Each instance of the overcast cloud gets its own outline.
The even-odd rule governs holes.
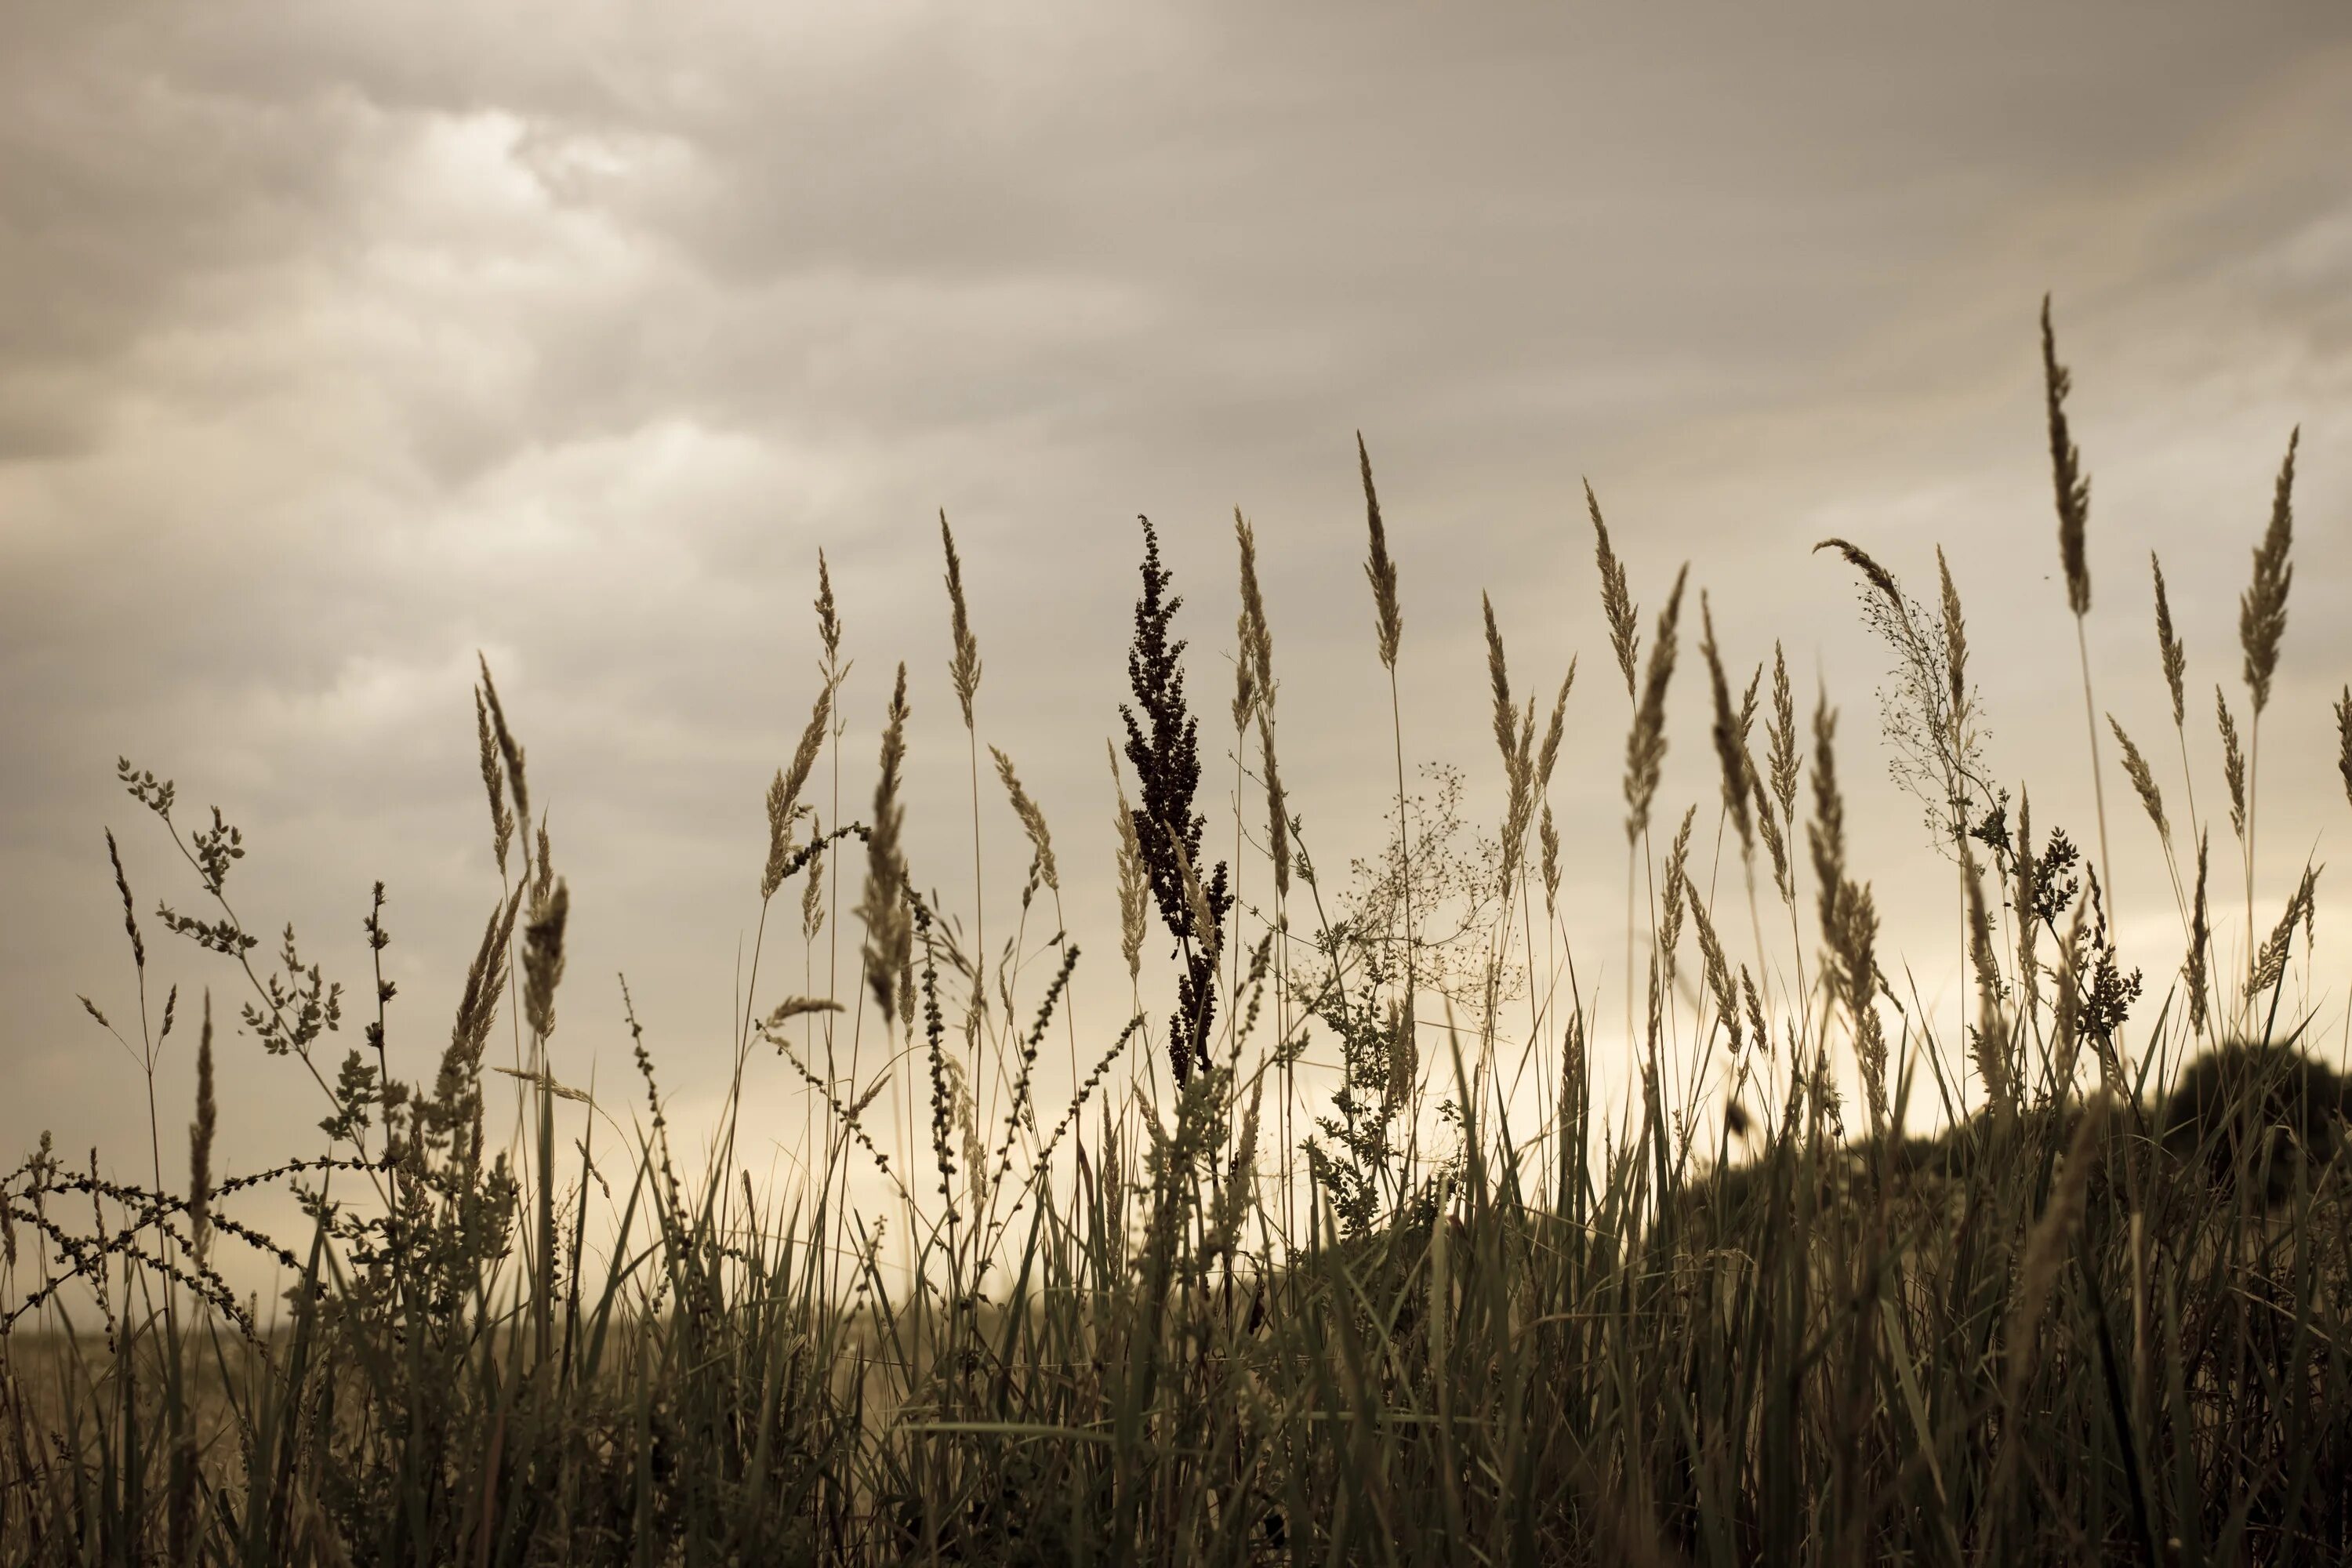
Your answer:
[[[201,911],[190,871],[112,776],[118,753],[179,781],[184,823],[216,802],[249,838],[230,892],[257,933],[294,921],[307,957],[363,993],[368,885],[389,883],[395,1070],[428,1073],[496,882],[469,711],[477,648],[491,661],[575,900],[556,1062],[572,1082],[628,1070],[616,971],[625,970],[682,1127],[699,1131],[723,1086],[735,955],[756,919],[764,792],[814,700],[815,553],[826,550],[849,632],[844,807],[863,806],[892,664],[913,681],[911,851],[918,879],[969,908],[969,782],[947,662],[937,513],[956,526],[986,669],[978,713],[1051,817],[1080,942],[1083,1026],[1106,1039],[1121,1018],[1102,738],[1117,728],[1142,512],[1158,523],[1181,591],[1213,823],[1228,791],[1234,506],[1255,523],[1276,637],[1286,778],[1328,873],[1374,846],[1394,763],[1366,592],[1354,431],[1365,433],[1403,580],[1402,708],[1409,756],[1459,762],[1476,818],[1498,815],[1477,595],[1492,594],[1519,690],[1548,692],[1582,658],[1556,800],[1569,837],[1568,927],[1613,996],[1622,931],[1623,697],[1600,619],[1580,479],[1591,479],[1649,618],[1685,559],[1742,671],[1783,640],[1800,684],[1837,702],[1858,858],[1925,997],[1955,995],[1947,876],[1883,766],[1873,694],[1885,661],[1857,625],[1851,576],[1807,547],[1840,533],[1924,586],[1941,542],[1968,602],[1997,770],[2086,844],[2095,840],[2074,640],[2057,567],[2034,313],[2052,291],[2093,490],[2091,648],[2099,695],[2179,783],[2150,626],[2147,552],[2162,552],[2191,659],[2191,748],[2204,814],[2221,798],[2208,689],[2238,687],[2234,611],[2290,426],[2303,426],[2292,623],[2262,755],[2261,918],[2349,829],[2327,704],[2351,674],[2352,24],[2336,5],[1509,7],[1481,16],[1413,6],[95,5],[21,0],[0,19],[0,1149],[54,1132],[130,1175],[146,1165],[144,1088],[76,994],[127,1028],[139,1008],[102,837],[119,835],[151,953],[151,1004],[210,984],[226,1025],[244,977],[160,929],[154,902]],[[221,1043],[228,1171],[311,1148],[316,1088],[232,1029]],[[2128,959],[2149,971],[2151,1016],[2180,951],[2169,886],[2108,746],[2106,785]],[[1677,687],[1667,804],[1716,799],[1695,658]],[[177,1167],[194,1068],[185,1022],[158,1071],[167,1171]],[[992,920],[1011,919],[1018,837],[990,792]],[[797,1142],[803,1103],[777,1072],[752,1091],[783,1146]],[[2343,987],[2318,984],[2323,1028],[2345,1026]]]

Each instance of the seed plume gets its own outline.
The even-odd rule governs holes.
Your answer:
[[[1635,671],[1638,656],[1637,606],[1630,600],[1624,568],[1613,552],[1597,500],[1588,479],[1584,485],[1590,517],[1595,529],[1597,559],[1605,618],[1609,625],[1612,643],[1631,699],[1635,696]]]
[[[2071,389],[2071,374],[2057,360],[2049,295],[2044,296],[2041,319],[2047,418],[2059,527],[2059,540],[2071,612],[2078,618],[2087,614],[2092,600],[2086,558],[2085,533],[2090,489],[2089,478],[2081,472],[2081,454],[2071,437],[2063,404]]]
[[[2161,563],[2152,550],[2150,555],[2156,603],[2156,619],[2161,661],[2170,696],[2175,724],[2178,728],[2185,721],[2185,650],[2174,628]]]
[[[1626,826],[1629,842],[1638,839],[1647,826],[1667,746],[1664,731],[1664,702],[1675,663],[1676,627],[1687,572],[1686,563],[1679,571],[1667,604],[1659,617],[1633,727],[1629,732],[1624,793],[1630,809]]]
[[[2275,484],[2272,512],[2263,543],[2254,551],[2252,582],[2241,598],[2241,636],[2244,678],[2250,689],[2253,713],[2257,721],[2268,703],[2286,621],[2287,599],[2294,572],[2289,557],[2293,532],[2292,493],[2300,426],[2293,432]]]
[[[1367,504],[1370,549],[1364,570],[1374,594],[1379,649],[1381,663],[1393,673],[1401,640],[1402,620],[1396,569],[1388,552],[1383,524],[1368,454],[1360,430],[1357,434],[1361,478]]]

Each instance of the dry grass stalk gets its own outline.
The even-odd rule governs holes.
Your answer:
[[[1236,694],[1232,707],[1235,730],[1244,729],[1254,713],[1270,706],[1273,699],[1271,632],[1257,576],[1254,531],[1236,507],[1234,517],[1237,545],[1239,550],[1241,608],[1237,617]]]
[[[2039,924],[2032,917],[2038,873],[2032,830],[2030,791],[2021,791],[2015,857],[2015,881],[2011,892],[2013,909],[2017,911],[2017,983],[2022,993],[2025,1016],[2029,1032],[2038,1010],[2040,971],[2036,956]]]
[[[485,658],[478,650],[478,659],[482,678],[480,695],[486,700],[489,721],[505,764],[507,783],[513,803],[512,825],[522,826],[527,836],[530,821],[524,749],[514,738],[509,727]],[[529,875],[529,841],[526,836],[524,875]],[[503,856],[499,865],[504,871]]]
[[[1784,822],[1792,824],[1797,787],[1801,771],[1791,687],[1782,647],[1776,638],[1774,654],[1773,715],[1767,725],[1771,790],[1779,804]]]
[[[212,1189],[212,1154],[217,1126],[213,1047],[214,1034],[208,987],[205,994],[197,1061],[197,1081],[194,1117],[190,1128],[190,1176],[188,1210],[193,1259],[200,1270],[205,1266],[210,1238],[209,1206]]]
[[[1970,705],[1965,675],[1968,651],[1962,604],[1940,543],[1936,550],[1939,576],[1942,626],[1946,647],[1948,700],[1948,721],[1955,731],[1955,750],[1958,744],[1958,731],[1966,727]]]
[[[515,826],[514,816],[505,805],[498,742],[491,726],[481,689],[477,688],[474,694],[477,715],[480,771],[490,807],[495,860],[503,879],[507,872],[507,854]]]
[[[769,788],[766,804],[770,835],[769,853],[761,885],[761,902],[771,900],[782,881],[793,848],[793,824],[800,810],[800,797],[824,744],[831,719],[833,687],[829,682],[822,689],[797,745],[789,770],[779,770]]]
[[[2084,622],[2092,603],[2085,542],[2090,479],[2081,469],[2081,454],[2072,439],[2063,403],[2072,388],[2071,374],[2056,361],[2050,297],[2045,294],[2041,317],[2047,416],[2062,557],[2066,581],[2069,607],[2077,623],[2078,655],[2085,701],[2085,717],[2100,835],[2099,869],[2112,889],[2114,881],[2104,807],[2104,784]]]
[[[2233,831],[2244,847],[2247,834],[2248,806],[2246,763],[2238,731],[2221,689],[2217,684],[2216,694],[2218,724],[2224,749],[2225,776],[2231,802],[2231,821]]]
[[[1126,796],[1115,750],[1106,742],[1117,797],[1116,826],[1118,837],[1118,864],[1123,955],[1133,984],[1139,979],[1140,950],[1146,929],[1148,878],[1131,803]]]
[[[1541,809],[1538,835],[1541,852],[1541,873],[1546,892],[1548,918],[1557,914],[1560,874],[1559,854],[1560,840],[1549,802],[1546,801]]]
[[[1666,605],[1659,618],[1637,708],[1628,739],[1624,794],[1629,808],[1627,833],[1629,844],[1639,839],[1648,825],[1667,746],[1664,730],[1664,703],[1675,660],[1675,639],[1679,608],[1687,575],[1687,563],[1679,571]]]
[[[2091,607],[2091,590],[2086,556],[2086,529],[2090,480],[2081,470],[2081,454],[2071,437],[2063,403],[2071,389],[2071,374],[2056,359],[2050,296],[2045,295],[2041,316],[2047,420],[2059,524],[2059,538],[2070,611],[2079,620]]]
[[[1638,660],[1637,607],[1630,599],[1623,565],[1615,555],[1594,493],[1588,479],[1584,485],[1590,516],[1596,534],[1596,552],[1604,615],[1609,626],[1612,645],[1624,679],[1630,700],[1636,696],[1635,670]]]
[[[2015,1084],[2009,1059],[2007,1021],[2002,1009],[2003,987],[1993,942],[1992,925],[1979,864],[1963,841],[1963,872],[1968,897],[1969,953],[1978,992],[1979,1018],[1970,1038],[1973,1056],[1990,1103],[2002,1114],[2015,1108]]]
[[[945,577],[950,602],[952,651],[950,664],[951,680],[959,700],[965,728],[971,729],[974,723],[973,702],[982,675],[982,665],[975,638],[971,628],[961,574],[961,562],[948,521],[941,508],[940,521],[946,565]]]
[[[1819,887],[1819,910],[1834,987],[1849,1011],[1874,1136],[1885,1131],[1890,1113],[1887,1081],[1887,1046],[1874,1005],[1877,968],[1874,951],[1878,923],[1871,889],[1847,878],[1843,826],[1843,805],[1834,762],[1835,713],[1822,699],[1815,710],[1815,815],[1808,833]]]
[[[1714,631],[1708,595],[1702,590],[1702,653],[1708,668],[1714,713],[1711,733],[1718,762],[1724,804],[1739,837],[1744,858],[1753,859],[1754,829],[1750,813],[1748,789],[1751,773],[1745,741],[1756,689],[1752,682],[1741,710],[1733,710],[1719,648]]]
[[[1658,941],[1660,958],[1666,984],[1671,987],[1676,978],[1679,939],[1683,921],[1684,895],[1688,884],[1688,861],[1696,806],[1688,807],[1670,847],[1662,905]]]
[[[2352,685],[2347,685],[2334,708],[2339,741],[2338,768],[2346,787],[2347,801],[2352,801]]]
[[[2294,894],[2291,897],[2271,935],[2263,942],[2250,973],[2246,994],[2250,1003],[2256,995],[2283,983],[2295,926],[2299,923],[2308,924],[2315,916],[2315,880],[2321,868],[2306,866]]]
[[[1367,451],[1360,430],[1357,434],[1361,478],[1368,510],[1369,552],[1364,570],[1374,594],[1378,643],[1381,664],[1393,673],[1401,642],[1402,620],[1396,569],[1388,552],[1383,524]]]
[[[1743,1044],[1739,1006],[1725,956],[1706,910],[1693,887],[1686,879],[1683,886],[1684,900],[1691,914],[1701,950],[1705,977],[1715,1000],[1718,1016],[1729,1037],[1729,1049],[1737,1056]]]
[[[887,1026],[898,1016],[909,1012],[904,1005],[911,972],[912,930],[906,905],[906,868],[901,843],[903,805],[899,798],[905,753],[905,726],[908,714],[906,667],[900,662],[881,745],[879,775],[876,788],[873,820],[867,842],[868,864],[865,891],[857,911],[866,930],[864,954],[869,984]]]
[[[1524,843],[1537,790],[1533,737],[1534,711],[1531,698],[1523,717],[1514,708],[1509,689],[1505,649],[1489,599],[1482,594],[1491,692],[1494,703],[1493,728],[1504,764],[1507,788],[1499,881],[1506,901],[1523,858]]]
[[[804,942],[812,942],[822,929],[825,921],[824,873],[826,858],[821,821],[812,820],[813,846],[806,867],[801,910],[802,927]]]
[[[2192,1033],[2201,1037],[2206,1032],[2208,1018],[2208,954],[2210,940],[2208,887],[2210,835],[2200,833],[2189,947],[2182,971],[2189,993]]]
[[[990,747],[998,775],[1033,850],[1032,876],[1051,891],[1059,892],[1058,874],[1046,822],[1041,809],[1026,793],[1015,773],[1012,761],[1001,749]]]
[[[534,899],[531,915],[524,934],[525,1016],[528,1028],[542,1041],[551,1036],[554,1026],[554,994],[564,970],[564,937],[568,918],[568,890],[563,881],[556,880],[550,890]]]
[[[2241,637],[2244,678],[2250,690],[2255,725],[2268,703],[2286,621],[2287,599],[2294,572],[2289,558],[2293,531],[2292,491],[2300,426],[2294,431],[2275,483],[2273,509],[2263,542],[2254,552],[2252,581],[2241,598]]]
[[[2150,556],[2156,606],[2156,622],[2161,663],[2170,697],[2174,721],[2178,729],[2185,721],[2185,648],[2175,629],[2169,607],[2166,584],[2158,555],[2151,550]]]
[[[1257,716],[1268,821],[1268,838],[1277,901],[1286,898],[1290,880],[1291,858],[1286,797],[1278,769],[1272,716],[1269,707],[1261,707]]]
[[[2146,760],[2117,721],[2110,712],[2106,717],[2122,750],[2125,769],[2147,815],[2169,853],[2170,833],[2159,790]]]

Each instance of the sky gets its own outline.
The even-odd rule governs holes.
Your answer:
[[[1107,1041],[1122,1021],[1110,784],[1143,513],[1158,529],[1183,606],[1211,841],[1230,843],[1237,507],[1254,524],[1275,638],[1283,773],[1328,882],[1379,842],[1395,782],[1388,682],[1374,647],[1355,442],[1361,432],[1402,579],[1398,700],[1406,763],[1459,767],[1465,816],[1492,832],[1504,790],[1489,728],[1481,593],[1507,641],[1515,691],[1549,694],[1580,660],[1553,791],[1567,847],[1561,930],[1609,997],[1622,980],[1625,701],[1601,617],[1585,481],[1626,562],[1645,636],[1687,562],[1737,676],[1783,646],[1804,708],[1830,699],[1860,872],[1910,984],[1958,1016],[1949,871],[1887,771],[1874,695],[1885,670],[1850,571],[1810,552],[1841,535],[1917,589],[1944,549],[1969,614],[1990,767],[2096,842],[2076,645],[2059,568],[2036,317],[2052,296],[2085,458],[2094,691],[2155,763],[2178,819],[2181,775],[2151,625],[2149,551],[2164,562],[2189,661],[2189,760],[2211,819],[2222,796],[2210,700],[2218,681],[2243,720],[2235,603],[2298,425],[2294,575],[2283,669],[2262,734],[2255,921],[2352,832],[2329,708],[2352,672],[2352,23],[2340,7],[20,4],[0,16],[0,1150],[58,1148],[139,1179],[184,1169],[196,995],[209,985],[221,1025],[222,1171],[313,1151],[319,1088],[235,1024],[252,984],[161,926],[157,902],[214,914],[161,825],[120,790],[116,759],[177,780],[184,828],[215,806],[246,835],[229,892],[272,956],[289,921],[311,963],[365,994],[373,881],[387,883],[395,1073],[428,1077],[497,893],[469,689],[478,654],[527,749],[573,901],[553,1048],[566,1082],[627,1081],[625,973],[677,1127],[709,1127],[728,1078],[739,964],[756,924],[769,776],[788,759],[815,694],[818,552],[829,561],[854,668],[843,693],[842,800],[869,800],[884,702],[906,662],[908,853],[918,884],[972,901],[971,762],[949,669],[939,514],[956,530],[983,671],[977,734],[1013,761],[1045,811],[1083,959],[1073,984],[1082,1037]],[[2151,1013],[2182,952],[2155,834],[2099,727],[2126,961],[2151,975]],[[156,1060],[152,1152],[144,1066],[83,1012],[87,995],[135,1047],[141,1013],[104,835],[120,846],[149,955],[148,1000],[181,987],[181,1021]],[[1660,817],[1718,799],[1687,618]],[[782,1063],[755,1059],[745,1105],[769,1169],[796,1156],[805,1107]],[[982,754],[983,885],[1000,934],[1027,856]],[[801,986],[802,946],[772,928],[761,1006]],[[2324,1026],[2347,1014],[2324,963],[2308,995]],[[2226,821],[2215,829],[2216,884],[2239,875]]]

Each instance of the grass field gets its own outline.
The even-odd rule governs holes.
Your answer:
[[[841,637],[826,578],[817,605],[826,662],[801,746],[770,787],[762,898],[721,1126],[672,1133],[654,1050],[630,1019],[641,1081],[591,1106],[548,1071],[571,896],[488,667],[477,691],[481,766],[502,882],[432,1076],[394,1079],[382,968],[348,994],[231,906],[239,830],[183,818],[172,783],[123,762],[121,779],[185,858],[194,902],[143,920],[116,864],[142,994],[153,923],[195,942],[252,1035],[321,1092],[325,1142],[291,1133],[281,1168],[232,1178],[215,1167],[212,991],[124,1041],[151,1064],[166,1037],[200,1042],[190,1166],[124,1186],[41,1147],[5,1175],[0,1383],[0,1558],[39,1563],[2302,1563],[2352,1557],[2352,1231],[2339,1079],[2304,1052],[2316,868],[2278,909],[2255,904],[2261,741],[2287,621],[2294,450],[2290,444],[2242,607],[2242,692],[2221,702],[2227,824],[2170,815],[2165,765],[2100,714],[2082,660],[2088,737],[2155,827],[2183,933],[2174,952],[2119,952],[2104,894],[2108,822],[2050,825],[1988,774],[1962,597],[1948,574],[1920,600],[1862,548],[1835,540],[1895,668],[1885,732],[1938,839],[1975,994],[1963,1021],[1894,991],[1865,868],[1848,863],[1840,768],[1873,739],[1795,704],[1785,660],[1727,670],[1706,601],[1680,578],[1645,617],[1591,502],[1612,667],[1581,678],[1625,691],[1625,816],[1568,845],[1549,797],[1570,686],[1524,695],[1489,611],[1490,702],[1507,793],[1486,837],[1455,854],[1452,803],[1413,808],[1397,709],[1391,843],[1343,884],[1320,871],[1282,786],[1276,669],[1249,526],[1235,515],[1243,610],[1231,702],[1186,690],[1176,589],[1144,522],[1115,851],[1130,1021],[1098,1032],[1072,1016],[1056,837],[980,722],[981,658],[946,519],[940,521],[974,816],[971,943],[905,860],[903,665],[865,809],[820,824],[820,780],[839,777]],[[781,1064],[819,1097],[812,1180],[764,1190],[736,1154],[744,1071]],[[1619,997],[1581,985],[1559,911],[1563,858],[1622,852],[1626,903]],[[2044,360],[2060,559],[2078,627],[2089,606],[2087,491],[2045,313]],[[1369,456],[1360,453],[1373,649],[1390,677],[1411,653]],[[1721,798],[1660,799],[1669,699],[1709,711]],[[1240,822],[1199,810],[1202,736],[1231,721]],[[765,991],[809,949],[840,940],[857,976],[833,996]],[[2188,684],[2158,567],[2156,650],[2187,769]],[[1630,1025],[1634,1111],[1610,1116],[1589,1047]],[[275,1258],[297,1282],[280,1303],[238,1299],[222,1269],[228,1250]],[[309,1230],[266,1237],[236,1218],[257,1189],[306,1194]],[[982,791],[1008,800],[1026,842],[981,879]],[[1707,810],[1738,867],[1706,893],[1692,843]],[[1143,953],[1176,952],[1174,993],[1145,995]],[[518,1033],[525,1071],[485,1068],[494,1029]],[[1071,1097],[1041,1104],[1039,1063],[1066,1057]],[[1300,1070],[1307,1043],[1341,1063],[1336,1091]],[[350,1011],[367,1044],[335,1060],[326,1037]],[[2352,794],[2352,689],[2334,714]]]

